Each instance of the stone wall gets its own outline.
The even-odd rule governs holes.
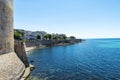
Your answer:
[[[62,43],[66,43],[71,44],[78,43],[82,41],[81,39],[74,39],[72,40],[30,40],[25,42],[27,48],[28,47],[39,47],[40,45],[51,46],[56,45]]]
[[[24,47],[25,44],[22,42],[15,42],[15,44],[14,48],[15,52],[19,58],[24,64],[26,68],[29,67],[29,63],[27,57],[25,49],[25,45]]]
[[[13,5],[12,7],[13,3],[12,5],[13,0],[0,0],[0,55],[3,54],[8,53],[14,51],[14,45],[13,42],[14,44],[13,39]]]
[[[13,38],[14,40],[13,35],[13,0],[0,0],[0,80],[19,80],[21,77],[25,69],[25,65],[22,62],[18,57],[14,51],[14,42]]]
[[[30,40],[25,42],[27,48],[28,47],[39,47],[41,45],[47,45],[45,46],[49,45],[53,45],[54,41],[50,40]]]
[[[16,53],[12,52],[10,53],[8,53],[0,56],[0,80],[19,80],[19,79],[22,75],[25,69],[25,66],[24,65],[17,56]]]

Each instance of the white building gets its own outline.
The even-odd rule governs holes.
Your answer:
[[[34,32],[30,31],[26,31],[23,38],[27,40],[33,40],[37,39],[37,35],[40,35],[41,39],[42,41],[44,37],[47,33],[43,31],[38,31]]]

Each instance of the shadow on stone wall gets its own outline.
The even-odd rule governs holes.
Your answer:
[[[27,57],[25,49],[24,44],[23,42],[15,42],[14,47],[14,49],[17,55],[24,64],[26,68],[29,67],[29,63]]]

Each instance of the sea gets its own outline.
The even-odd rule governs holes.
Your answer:
[[[32,71],[30,75],[31,80],[120,80],[120,38],[106,38],[104,39],[86,39],[83,42],[76,44],[64,46],[55,46],[47,48],[42,49],[38,49],[28,52],[28,56],[29,62],[35,66],[35,70]]]

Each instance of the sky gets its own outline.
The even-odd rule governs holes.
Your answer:
[[[33,31],[45,31],[49,33],[63,33],[67,35],[68,36],[74,36],[78,38],[120,38],[120,0],[14,0],[14,28],[19,29],[23,29]]]

